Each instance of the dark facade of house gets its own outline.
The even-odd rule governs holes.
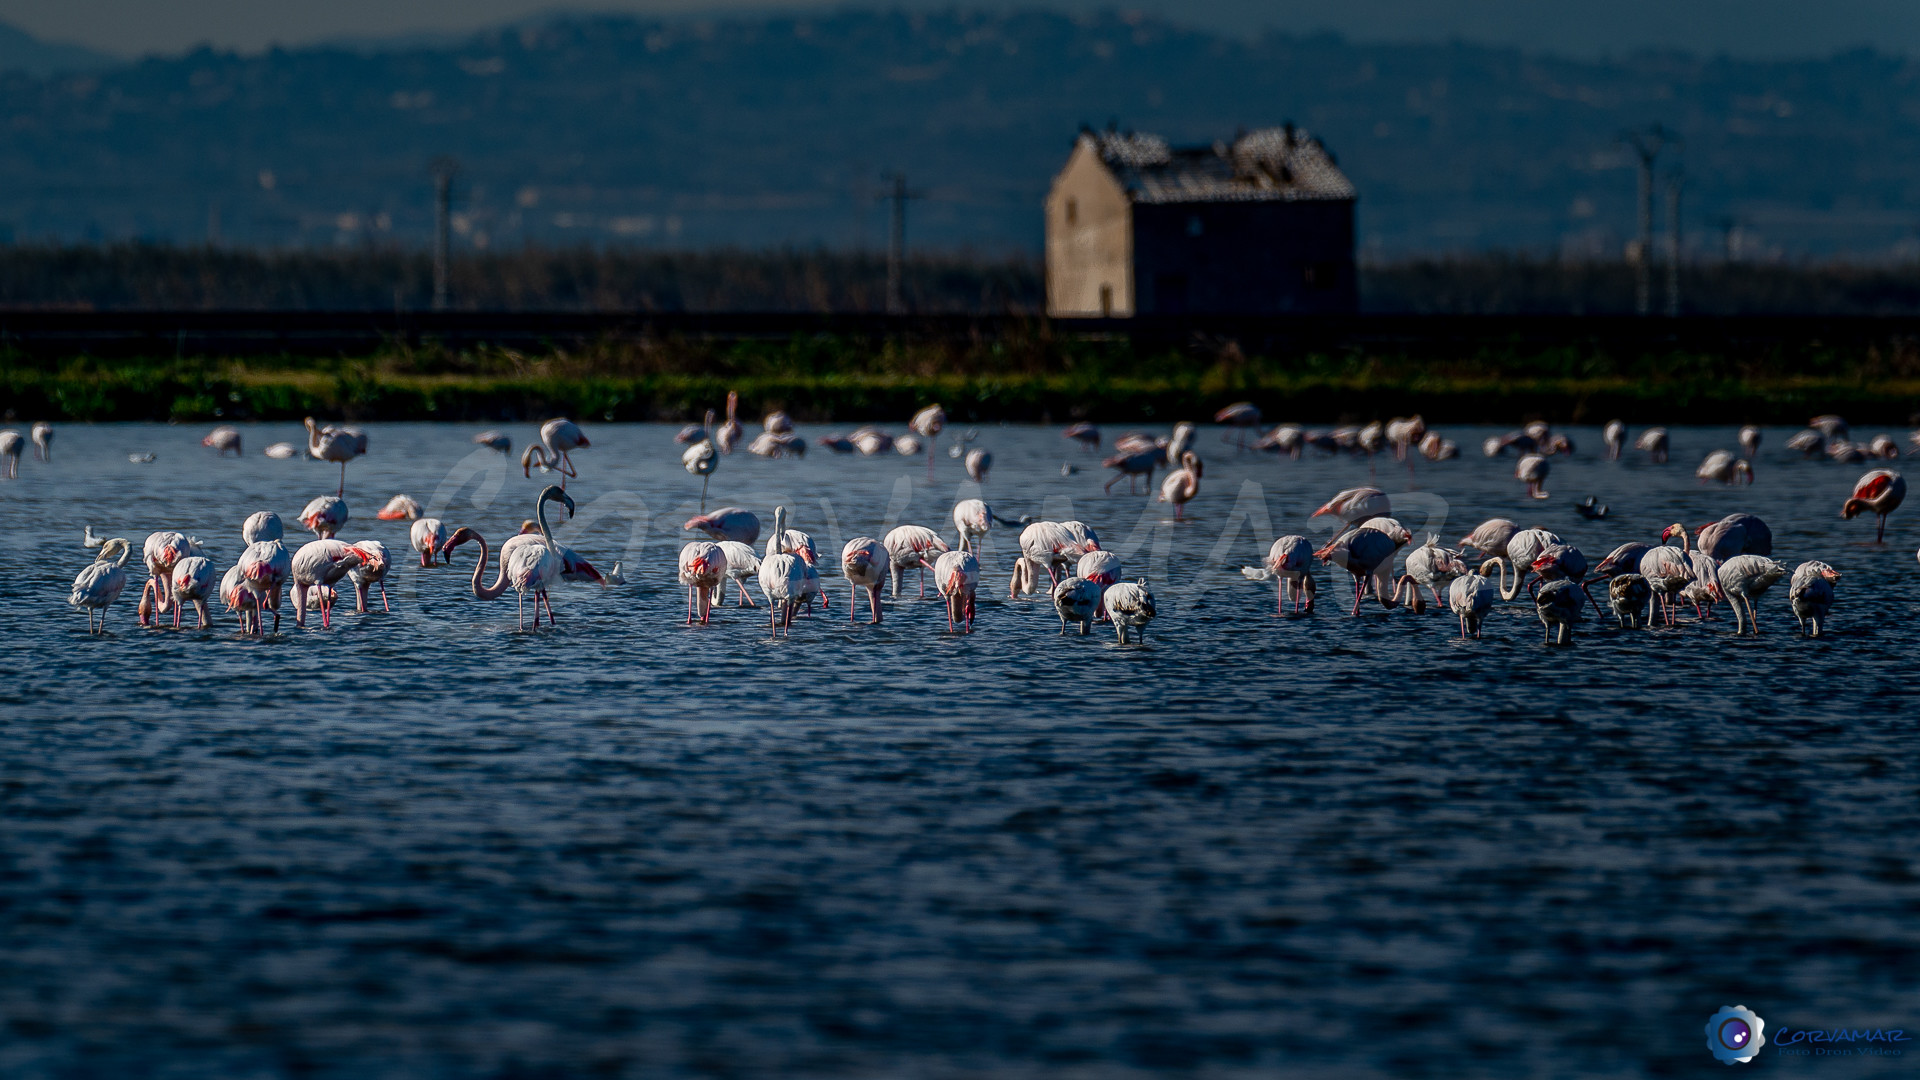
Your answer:
[[[1355,191],[1322,145],[1306,134],[1290,127],[1253,132],[1212,146],[1172,148],[1151,135],[1084,132],[1048,198],[1048,308],[1057,317],[1121,317],[1139,314],[1268,314],[1351,312],[1357,308],[1354,223]]]

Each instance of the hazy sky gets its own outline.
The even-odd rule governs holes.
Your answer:
[[[1920,0],[1137,0],[1118,4],[1087,0],[1035,0],[1018,5],[1077,11],[1110,6],[1142,10],[1182,22],[1242,33],[1270,27],[1297,32],[1330,29],[1362,40],[1428,40],[1456,38],[1580,55],[1659,47],[1760,56],[1822,54],[1866,43],[1887,51],[1920,52]],[[841,0],[763,0],[750,4],[725,4],[702,0],[601,0],[556,4],[539,0],[0,0],[0,18],[44,38],[65,40],[120,54],[178,51],[203,42],[245,50],[330,39],[469,30],[555,10],[590,10],[653,14],[720,13],[745,9],[819,10],[848,5]],[[858,6],[949,7],[955,0],[876,0]],[[979,6],[1014,6],[1004,0]]]

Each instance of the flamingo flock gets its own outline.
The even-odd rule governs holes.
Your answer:
[[[1690,527],[1676,522],[1594,559],[1550,530],[1499,517],[1488,519],[1450,547],[1431,534],[1420,541],[1392,516],[1392,498],[1379,487],[1339,491],[1310,514],[1338,521],[1329,536],[1281,535],[1246,576],[1275,584],[1275,615],[1292,618],[1314,614],[1319,567],[1345,572],[1352,591],[1348,616],[1360,616],[1369,598],[1386,610],[1441,608],[1455,616],[1461,639],[1476,638],[1500,603],[1529,604],[1549,645],[1569,645],[1588,612],[1625,630],[1678,630],[1682,608],[1707,621],[1722,604],[1731,609],[1735,635],[1759,635],[1764,597],[1781,581],[1802,634],[1826,633],[1842,573],[1814,558],[1792,566],[1773,558],[1773,532],[1764,520],[1741,512]],[[915,600],[939,599],[951,633],[969,635],[978,622],[987,537],[997,528],[1021,530],[1008,575],[1008,598],[1050,601],[1064,634],[1110,622],[1121,643],[1141,642],[1157,612],[1151,591],[1084,522],[1005,518],[976,496],[952,506],[953,544],[936,529],[909,522],[846,542],[834,569],[847,581],[848,621],[859,620],[862,589],[868,625],[883,624],[882,585],[897,604],[907,574],[916,576]],[[396,567],[385,541],[341,539],[351,520],[345,494],[346,466],[369,449],[364,430],[306,420],[306,457],[341,467],[335,492],[314,497],[295,520],[315,538],[290,546],[277,514],[262,510],[241,524],[242,552],[221,576],[212,546],[173,529],[148,534],[135,564],[147,572],[136,605],[140,625],[204,628],[214,623],[209,601],[221,601],[246,633],[262,634],[267,611],[279,629],[282,593],[291,589],[296,627],[316,612],[321,630],[331,630],[336,606],[351,585],[355,612],[390,611],[385,582]],[[702,478],[701,509],[683,528],[702,535],[680,549],[674,573],[686,594],[686,624],[711,626],[733,590],[737,607],[759,607],[746,586],[757,584],[773,636],[792,636],[796,619],[831,606],[815,541],[778,505],[764,537],[759,515],[742,507],[704,508],[719,464],[743,439],[736,394],[728,394],[724,423],[714,409],[676,436],[686,473]],[[453,526],[405,494],[393,496],[374,517],[403,523],[420,571],[447,564],[469,543],[478,551],[468,591],[483,602],[516,592],[522,630],[531,599],[534,628],[557,626],[550,590],[565,580],[624,585],[554,539],[549,508],[577,509],[566,481],[580,478],[570,454],[593,445],[580,425],[555,417],[522,453],[523,474],[559,472],[560,482],[540,490],[527,524],[495,549],[473,526]],[[1451,460],[1459,449],[1416,416],[1321,432],[1284,423],[1260,435],[1260,409],[1243,401],[1214,415],[1236,451],[1298,457],[1307,450],[1405,462]],[[1204,495],[1196,426],[1181,422],[1166,437],[1131,431],[1112,441],[1107,488],[1141,479],[1179,523]],[[872,425],[815,441],[839,453],[926,453],[930,472],[942,437],[972,483],[987,484],[994,455],[973,444],[978,431],[956,432],[940,405],[918,410],[899,436]],[[89,526],[85,543],[99,553],[76,577],[68,601],[87,613],[89,634],[105,631],[107,612],[127,586],[133,541],[95,535]],[[1528,501],[1549,499],[1545,484],[1554,458],[1576,453],[1572,439],[1541,422],[1484,440],[1486,457],[1514,455]],[[1785,443],[1787,451],[1844,463],[1901,456],[1887,435],[1855,443],[1844,420],[1822,415]],[[1874,515],[1876,545],[1905,498],[1906,482],[1896,470],[1880,466],[1861,476],[1838,507],[1843,520]],[[1738,451],[1714,450],[1695,471],[1701,483],[1752,484],[1763,435],[1750,425],[1737,434]],[[1660,465],[1672,455],[1672,436],[1658,426],[1635,432],[1616,420],[1602,430],[1606,457],[1617,460],[1632,446]],[[768,411],[751,451],[762,457],[797,457],[807,447],[787,412]],[[0,473],[15,476],[28,439],[0,431]],[[202,441],[217,456],[242,454],[241,432],[223,424]],[[1104,444],[1099,427],[1081,420],[1061,433],[1091,453]],[[52,425],[35,424],[31,436],[35,460],[51,463]],[[475,444],[507,455],[513,440],[501,431],[475,435]],[[1582,517],[1604,518],[1589,498]]]

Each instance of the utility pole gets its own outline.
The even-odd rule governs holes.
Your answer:
[[[1648,315],[1651,309],[1651,282],[1650,277],[1653,224],[1654,164],[1659,153],[1669,143],[1678,141],[1671,133],[1657,123],[1643,132],[1626,131],[1619,136],[1639,157],[1638,214],[1638,231],[1634,257],[1637,314]]]
[[[1680,313],[1680,264],[1682,248],[1681,201],[1684,173],[1680,166],[1675,166],[1668,175],[1667,198],[1667,251],[1666,314],[1670,317],[1677,317]]]
[[[889,315],[906,315],[907,308],[904,296],[904,271],[906,200],[919,196],[909,192],[905,175],[901,172],[890,175],[891,191],[881,197],[890,203],[890,220],[887,273],[886,310]]]
[[[450,157],[438,157],[432,164],[435,193],[435,229],[433,255],[433,286],[432,309],[436,311],[446,311],[449,301],[450,248],[450,215],[451,191],[457,165]]]

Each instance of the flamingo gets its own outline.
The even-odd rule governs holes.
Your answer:
[[[744,427],[737,419],[738,393],[730,391],[727,398],[726,419],[715,432],[714,439],[717,448],[724,454],[731,454],[735,446],[744,435]]]
[[[878,603],[881,584],[890,565],[890,558],[884,544],[866,535],[850,539],[843,548],[841,559],[842,573],[850,586],[849,609],[849,622],[855,620],[855,606],[858,588],[868,589],[871,615],[870,625],[878,625],[883,621]]]
[[[1850,434],[1850,427],[1845,419],[1835,414],[1824,414],[1809,420],[1809,427],[1818,430],[1828,439],[1847,439]]]
[[[1522,531],[1517,523],[1509,519],[1496,517],[1488,519],[1459,541],[1461,548],[1473,548],[1483,557],[1505,557],[1508,545],[1513,536]]]
[[[1344,522],[1351,523],[1391,514],[1390,498],[1379,489],[1371,487],[1361,487],[1341,491],[1315,511],[1310,517],[1332,514]]]
[[[350,570],[348,576],[355,588],[356,613],[367,613],[370,587],[377,585],[381,593],[384,611],[391,612],[390,603],[384,589],[384,580],[390,567],[387,551],[383,543],[371,540],[359,541],[353,546],[365,554],[365,561]]]
[[[912,434],[904,434],[897,437],[892,437],[892,445],[895,452],[904,457],[913,457],[919,455],[924,447],[931,454],[931,449],[923,446],[922,438]],[[883,435],[886,433],[877,433]]]
[[[1121,560],[1113,553],[1101,550],[1092,550],[1081,556],[1072,575],[1086,581],[1103,590],[1120,582],[1123,572]],[[1097,614],[1104,618],[1106,614],[1103,608]]]
[[[1635,443],[1636,449],[1647,452],[1654,463],[1664,464],[1669,460],[1670,442],[1667,430],[1663,427],[1654,427],[1644,430]]]
[[[1800,624],[1803,635],[1817,637],[1823,634],[1829,612],[1834,600],[1834,585],[1840,578],[1840,573],[1829,565],[1818,561],[1808,561],[1795,568],[1790,580],[1790,601],[1792,609]]]
[[[1265,558],[1265,567],[1275,576],[1277,583],[1277,613],[1284,615],[1288,593],[1292,593],[1296,611],[1312,612],[1316,586],[1310,572],[1314,551],[1311,544],[1303,535],[1286,535],[1275,540]]]
[[[1449,609],[1458,616],[1462,640],[1466,639],[1469,635],[1477,639],[1481,636],[1482,621],[1493,605],[1497,594],[1495,587],[1489,579],[1476,572],[1468,572],[1452,582],[1449,587],[1448,599]]]
[[[441,519],[428,517],[416,520],[411,525],[409,539],[410,545],[420,556],[419,565],[423,568],[433,566],[433,557],[443,551],[447,544],[449,534]]]
[[[729,506],[718,509],[710,514],[703,514],[690,519],[683,525],[683,530],[700,530],[716,541],[732,541],[750,545],[758,541],[761,530],[761,523],[756,514],[742,508]]]
[[[180,629],[180,614],[182,607],[191,604],[198,617],[197,628],[204,629],[210,622],[206,601],[215,584],[213,566],[209,559],[197,555],[180,559],[173,568],[169,585],[171,594],[175,629]]]
[[[727,574],[738,585],[740,596],[738,606],[756,606],[744,587],[746,581],[757,576],[759,569],[759,555],[749,544],[734,540],[722,539],[717,542],[727,558]]]
[[[254,541],[243,552],[236,564],[241,573],[243,586],[255,596],[257,610],[271,609],[275,616],[275,629],[277,634],[279,626],[282,590],[292,573],[292,556],[279,539]],[[262,623],[256,616],[255,631],[259,632]]]
[[[1290,424],[1280,424],[1253,444],[1255,450],[1270,450],[1288,455],[1296,461],[1300,458],[1305,444],[1304,433],[1298,426]]]
[[[993,525],[1027,524],[1026,518],[1018,522],[1011,522],[998,516],[982,499],[967,499],[956,502],[952,515],[960,540],[959,550],[975,551],[979,545],[979,541],[987,535]]]
[[[1489,555],[1478,569],[1484,575],[1490,565],[1499,569],[1499,589],[1502,600],[1513,601],[1526,582],[1533,564],[1550,545],[1563,543],[1561,538],[1547,530],[1534,528],[1520,530],[1509,536],[1503,554]],[[1513,574],[1512,585],[1508,586],[1508,574],[1510,567]]]
[[[1247,448],[1245,433],[1247,428],[1257,426],[1261,421],[1261,411],[1250,402],[1239,402],[1228,405],[1217,412],[1214,417],[1214,423],[1231,426],[1238,429],[1239,438],[1236,444],[1243,450]],[[1223,435],[1224,442],[1235,442],[1232,438]]]
[[[333,538],[321,538],[304,544],[292,555],[290,576],[297,626],[304,627],[310,590],[323,586],[330,590],[355,567],[372,559],[371,553]],[[328,592],[321,592],[323,601],[320,607],[324,628],[330,628],[330,615],[333,604]]]
[[[970,635],[975,613],[975,598],[981,567],[972,552],[949,551],[939,556],[934,568],[937,588],[944,600],[949,621],[949,633],[957,628]]]
[[[340,465],[340,482],[336,495],[343,499],[345,467],[349,461],[365,452],[362,436],[343,428],[328,427],[324,429],[319,428],[312,417],[306,417],[304,423],[308,433],[307,453],[316,460],[336,462]]]
[[[104,542],[95,559],[75,577],[69,599],[70,605],[85,609],[89,619],[89,634],[104,632],[105,616],[107,610],[123,591],[128,579],[126,566],[131,554],[131,544],[126,538],[112,538]],[[99,620],[96,628],[94,612],[99,612]]]
[[[510,456],[511,452],[512,440],[506,433],[495,429],[490,429],[474,435],[472,440],[474,444],[492,449],[504,455]]]
[[[1078,422],[1067,427],[1062,433],[1062,437],[1079,442],[1088,453],[1097,450],[1101,443],[1101,433],[1096,425],[1086,422]]]
[[[1757,612],[1754,600],[1789,572],[1784,564],[1763,556],[1742,554],[1728,560],[1719,566],[1718,579],[1719,588],[1733,606],[1736,616],[1736,635],[1743,633],[1750,627],[1752,634],[1758,636]]]
[[[1544,488],[1544,484],[1551,468],[1547,458],[1539,454],[1529,454],[1522,457],[1518,463],[1514,474],[1515,478],[1525,482],[1529,496],[1535,499],[1548,499],[1551,495]]]
[[[1762,440],[1762,432],[1759,427],[1752,425],[1745,425],[1740,428],[1737,440],[1749,459],[1757,457]]]
[[[851,454],[858,449],[853,441],[845,435],[832,433],[815,439],[816,445],[823,446],[837,454]]]
[[[964,469],[969,478],[978,483],[984,483],[987,479],[993,460],[991,453],[981,449],[974,449],[967,453],[964,460]]]
[[[561,560],[560,580],[568,582],[590,582],[606,587],[610,580],[601,574],[591,563],[572,549],[556,542],[552,547]],[[510,561],[512,551],[523,545],[531,545],[537,548],[543,544],[537,520],[524,520],[519,534],[511,537],[500,547],[500,558],[504,564]]]
[[[1051,599],[1061,621],[1061,635],[1066,634],[1068,623],[1079,623],[1081,636],[1086,636],[1090,631],[1092,623],[1103,606],[1103,592],[1100,586],[1076,576],[1070,576],[1053,585]]]
[[[944,410],[939,404],[935,403],[921,409],[914,414],[909,423],[909,427],[927,441],[928,476],[933,476],[933,450],[938,444],[938,437],[946,425],[948,417]]]
[[[679,444],[689,444],[711,439],[715,415],[714,411],[710,409],[705,412],[704,424],[686,424],[674,437],[674,441]]]
[[[1639,573],[1629,573],[1615,574],[1608,579],[1609,605],[1623,629],[1638,629],[1645,623],[1649,625],[1648,612],[1653,593],[1647,579]]]
[[[1627,427],[1620,419],[1609,420],[1603,430],[1603,441],[1607,449],[1607,460],[1617,460],[1622,456],[1628,433]]]
[[[764,432],[752,441],[747,448],[750,453],[767,458],[804,457],[808,445],[803,439],[793,435],[769,432]]]
[[[1353,576],[1354,598],[1352,615],[1358,616],[1367,578],[1379,578],[1374,587],[1375,594],[1381,597],[1384,605],[1391,606],[1385,584],[1397,546],[1388,534],[1375,529],[1355,528],[1337,536],[1314,555],[1325,564],[1342,566]],[[1392,595],[1397,601],[1397,589]]]
[[[1723,595],[1718,583],[1718,561],[1697,548],[1687,554],[1693,573],[1694,580],[1682,588],[1679,594],[1680,599],[1693,603],[1698,617],[1703,620],[1711,617],[1710,609]]]
[[[263,455],[278,460],[285,460],[298,456],[300,450],[293,443],[279,442],[268,445],[263,451]]]
[[[1901,454],[1897,443],[1890,437],[1884,434],[1877,434],[1868,444],[1867,455],[1871,457],[1878,457],[1888,459],[1898,459]]]
[[[225,603],[228,611],[237,613],[242,633],[258,633],[260,619],[258,597],[246,586],[242,567],[237,563],[225,573],[218,587],[218,595]]]
[[[1499,457],[1511,450],[1523,455],[1537,453],[1540,447],[1534,438],[1522,432],[1509,432],[1503,435],[1486,438],[1483,443],[1483,455],[1489,458]]]
[[[1181,467],[1169,473],[1162,482],[1158,501],[1172,503],[1176,510],[1176,521],[1182,517],[1184,505],[1198,496],[1203,469],[1201,460],[1191,450],[1180,454]]]
[[[1535,601],[1537,614],[1545,629],[1545,644],[1572,644],[1572,627],[1582,617],[1581,591],[1576,583],[1566,578],[1549,582],[1540,589]]]
[[[1730,451],[1717,450],[1710,453],[1696,470],[1696,477],[1703,481],[1717,481],[1730,485],[1743,482],[1751,484],[1754,478],[1751,462],[1745,459],[1736,458]]]
[[[924,571],[932,566],[927,557],[929,553],[944,553],[951,550],[943,539],[931,529],[913,525],[902,525],[890,531],[881,542],[890,554],[891,596],[898,599],[903,570],[910,567],[921,567],[919,597],[924,598]]]
[[[330,538],[336,535],[350,518],[348,506],[340,496],[323,496],[313,499],[302,512],[298,519],[302,525],[321,538]]]
[[[782,551],[781,544],[786,528],[787,511],[783,505],[775,509],[773,532],[768,537],[765,553],[760,562],[759,577],[761,587],[769,602],[771,626],[776,639],[783,625],[790,637],[792,615],[804,601],[807,587],[805,564],[799,557]]]
[[[712,593],[720,588],[726,579],[728,565],[725,553],[716,543],[709,541],[692,541],[685,545],[680,553],[678,563],[678,575],[680,583],[688,588],[688,605],[686,624],[693,625],[696,607],[701,625],[707,625],[712,604]]]
[[[1135,583],[1123,582],[1107,587],[1102,596],[1102,604],[1113,620],[1121,645],[1127,644],[1129,626],[1135,628],[1138,642],[1144,645],[1146,625],[1156,616],[1154,600],[1145,578]]]
[[[35,458],[43,462],[50,463],[51,457],[51,448],[55,433],[53,426],[49,422],[41,421],[33,424],[30,430],[30,436],[35,448]]]
[[[793,434],[794,426],[789,414],[781,410],[774,410],[765,415],[762,422],[764,433],[776,435],[784,435]]]
[[[19,462],[27,441],[17,430],[0,431],[0,460],[4,461],[5,479],[17,479]]]
[[[1553,543],[1544,548],[1531,564],[1531,569],[1537,574],[1540,581],[1567,580],[1578,586],[1594,608],[1596,616],[1601,615],[1597,602],[1592,596],[1584,581],[1587,572],[1588,564],[1584,554],[1575,546],[1563,543]]]
[[[1852,496],[1843,503],[1841,518],[1851,520],[1863,510],[1873,511],[1878,520],[1876,543],[1884,542],[1884,533],[1887,516],[1901,505],[1906,491],[1906,483],[1899,473],[1886,469],[1876,469],[1864,474],[1856,484]]]
[[[211,430],[202,440],[202,446],[216,450],[216,456],[222,456],[230,451],[236,457],[242,456],[242,436],[238,429],[230,425],[220,425]]]
[[[1629,541],[1618,546],[1591,569],[1594,577],[1610,578],[1624,574],[1637,572],[1641,561],[1647,552],[1652,549],[1653,545],[1635,541]]]
[[[1761,519],[1752,514],[1736,513],[1697,529],[1695,547],[1718,560],[1725,560],[1737,554],[1771,555],[1772,549],[1770,527]]]
[[[1070,562],[1099,547],[1098,539],[1089,528],[1078,522],[1035,521],[1025,526],[1020,538],[1022,557],[1048,569],[1051,583],[1057,583],[1060,571]]]
[[[152,595],[154,605],[158,612],[165,612],[171,604],[171,578],[174,567],[182,559],[192,556],[194,552],[187,536],[176,531],[163,531],[150,534],[143,546],[143,559],[149,571],[149,577],[143,588],[140,605],[144,610],[148,595]],[[141,616],[141,625],[145,625],[145,617]]]
[[[1420,454],[1431,462],[1457,459],[1461,454],[1457,443],[1434,432],[1429,432],[1419,443]]]
[[[542,490],[536,501],[536,523],[539,541],[514,544],[512,539],[503,545],[496,580],[490,585],[483,584],[489,550],[483,536],[466,526],[457,528],[445,547],[447,551],[468,540],[478,542],[481,553],[471,583],[472,594],[483,600],[497,599],[511,585],[520,596],[519,627],[524,630],[524,603],[528,593],[534,597],[537,629],[541,602],[546,601],[549,625],[556,625],[547,588],[562,575],[565,565],[547,522],[545,506],[550,501],[565,505],[569,518],[576,511],[574,500],[561,487],[549,486]]]
[[[708,409],[706,424],[700,439],[689,446],[682,456],[682,467],[691,475],[699,476],[702,480],[702,492],[700,510],[704,513],[710,478],[717,467],[718,456],[712,436],[713,411]]]
[[[1672,596],[1682,590],[1696,576],[1689,555],[1691,550],[1689,534],[1683,525],[1677,523],[1667,527],[1661,534],[1661,544],[1649,549],[1640,561],[1639,572],[1646,580],[1655,599],[1661,602],[1669,627],[1674,623]],[[1665,546],[1666,541],[1676,535],[1681,538],[1682,544],[1678,550]]]
[[[1408,418],[1394,418],[1385,425],[1385,437],[1392,447],[1395,459],[1399,461],[1408,461],[1411,449],[1423,442],[1426,434],[1426,427],[1423,417],[1417,414]]]
[[[570,459],[570,453],[575,449],[591,448],[590,439],[576,423],[564,417],[547,420],[540,428],[539,463],[544,471],[551,469],[560,473],[562,478],[560,487],[564,490],[567,477],[577,478],[577,471]],[[527,463],[523,458],[523,474],[529,476],[531,471],[524,467]],[[553,615],[549,606],[549,619]]]
[[[420,518],[423,510],[419,503],[406,494],[399,494],[392,497],[388,502],[375,516],[380,520],[403,520],[414,521]]]
[[[1784,444],[1787,449],[1801,453],[1808,458],[1818,457],[1826,452],[1827,444],[1826,438],[1820,431],[1809,428],[1788,438]]]
[[[1404,564],[1404,573],[1418,585],[1426,587],[1436,607],[1442,604],[1438,588],[1450,585],[1452,580],[1467,573],[1468,568],[1460,552],[1438,546],[1436,537],[1429,533],[1425,543],[1407,554]]]
[[[856,430],[846,440],[852,449],[856,450],[864,456],[874,456],[896,448],[898,441],[889,433],[867,426]]]
[[[1103,460],[1103,467],[1117,470],[1116,475],[1107,482],[1103,491],[1110,494],[1112,486],[1122,478],[1129,479],[1129,494],[1135,493],[1135,477],[1144,475],[1150,490],[1154,471],[1166,460],[1164,448],[1154,446],[1148,448],[1119,453]]]
[[[1372,458],[1386,447],[1385,424],[1376,420],[1362,427],[1356,437],[1356,447],[1367,456],[1370,473],[1373,467]]]
[[[242,523],[241,534],[243,543],[250,544],[265,540],[270,541],[282,540],[284,536],[283,524],[277,514],[271,511],[261,511],[251,515]]]

